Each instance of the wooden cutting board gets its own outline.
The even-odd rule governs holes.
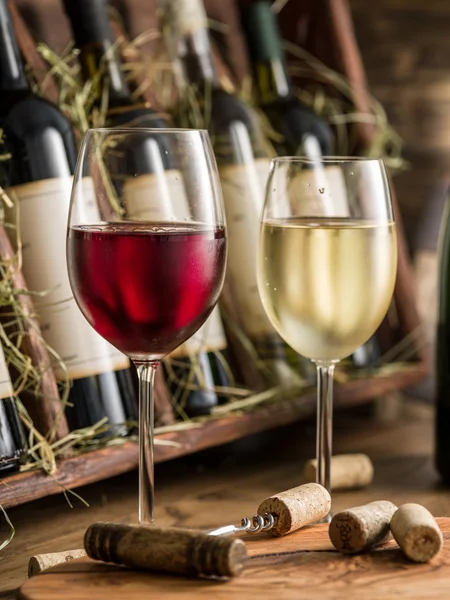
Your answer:
[[[135,571],[85,559],[79,559],[56,567],[30,579],[21,586],[18,598],[24,600],[128,600],[176,599],[182,594],[184,600],[204,599],[213,600],[260,600],[268,598],[279,600],[298,600],[302,598],[310,600],[348,600],[403,599],[414,600],[450,598],[450,518],[439,518],[438,522],[444,534],[444,550],[428,564],[414,564],[407,560],[393,541],[368,554],[349,557],[334,551],[329,540],[326,525],[318,525],[304,529],[283,538],[276,539],[262,536],[245,537],[251,559],[243,574],[231,581],[221,582]]]

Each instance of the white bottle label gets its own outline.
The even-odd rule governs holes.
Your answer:
[[[134,178],[127,179],[123,188],[123,196],[128,218],[133,219],[153,221],[169,221],[174,220],[180,222],[190,218],[189,205],[186,196],[182,174],[176,170],[168,170],[152,174],[147,174]]]
[[[343,172],[338,166],[330,165],[323,165],[320,160],[309,169],[299,170],[293,179],[287,180],[289,173],[286,169],[277,174],[276,183],[277,188],[271,193],[282,194],[285,187],[286,193],[286,201],[290,206],[280,202],[278,206],[281,214],[277,214],[277,205],[273,205],[272,213],[274,217],[286,218],[291,214],[297,217],[325,217],[348,218],[350,214],[349,200]]]
[[[170,354],[171,357],[181,357],[198,354],[203,351],[210,352],[225,350],[227,344],[220,314],[218,307],[215,307],[211,314],[206,321],[198,331],[182,345]]]
[[[99,208],[96,199],[96,192],[94,186],[94,180],[90,177],[85,177],[78,180],[72,189],[73,202],[71,216],[71,222],[73,226],[86,225],[91,225],[99,223],[101,219]],[[72,185],[72,177],[66,181],[70,181],[70,185]]]
[[[239,309],[240,324],[249,337],[273,333],[273,328],[264,310],[258,290],[256,268],[259,231],[264,201],[265,188],[269,172],[270,163],[269,159],[260,159],[240,165],[232,165],[219,168],[226,214],[228,235],[228,254],[226,284]]]
[[[414,259],[414,267],[416,287],[416,302],[418,311],[422,321],[423,330],[428,343],[433,346],[435,341],[438,309],[439,281],[439,265],[438,254],[436,251],[421,249],[416,251]]]
[[[0,400],[3,399],[12,397],[14,395],[13,388],[10,375],[2,348],[0,346]],[[1,437],[1,431],[0,434]]]
[[[176,32],[178,36],[188,35],[198,30],[206,30],[208,27],[208,22],[203,0],[179,0],[169,5],[170,9],[171,25]]]
[[[42,333],[47,343],[61,357],[67,369],[67,373],[58,363],[54,368],[57,379],[65,379],[68,375],[74,379],[129,367],[129,359],[96,333],[83,316],[73,297],[68,277],[66,262],[66,233],[72,182],[71,177],[39,181],[22,185],[7,190],[8,194],[19,201],[20,231],[22,243],[22,270],[29,290],[43,293],[42,297],[33,296],[34,306],[39,317]],[[85,193],[93,189],[87,178],[83,185]],[[8,220],[15,222],[14,216]]]

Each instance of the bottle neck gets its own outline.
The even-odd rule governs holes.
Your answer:
[[[195,30],[185,35],[177,40],[177,50],[175,58],[176,64],[180,78],[180,82],[182,86],[186,86],[190,84],[194,84],[201,88],[207,85],[214,87],[219,87],[219,78],[215,67],[211,50],[208,31],[206,30]]]
[[[243,22],[254,69],[256,82],[260,97],[261,104],[269,104],[278,100],[287,98],[293,95],[292,83],[288,74],[286,60],[275,14],[272,11],[270,3],[266,1],[257,1],[243,11]]]
[[[0,90],[25,90],[29,89],[17,40],[6,0],[0,0]]]
[[[110,23],[105,0],[64,0],[65,9],[71,23],[76,45],[80,51],[80,59],[84,80],[98,80],[101,88],[106,82],[109,92],[109,103],[111,107],[130,102],[131,94],[122,69],[122,63],[116,47],[116,41]]]
[[[167,4],[164,16],[165,23],[169,32],[169,46],[175,64],[175,68],[182,87],[192,84],[202,87],[207,84],[213,87],[219,87],[220,83],[217,71],[214,62],[209,37],[207,17],[202,0],[174,0]]]
[[[285,63],[280,60],[274,60],[267,63],[258,63],[254,65],[256,83],[260,99],[262,105],[268,104],[291,97],[293,93],[291,81],[288,75]]]
[[[261,105],[266,105],[284,99],[292,97],[293,93],[292,85],[284,62],[280,60],[275,60],[267,63],[256,63],[254,66],[256,83],[258,90]]]

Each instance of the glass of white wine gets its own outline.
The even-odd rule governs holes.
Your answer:
[[[373,335],[387,312],[394,289],[397,265],[397,240],[389,187],[384,165],[379,159],[323,157],[316,160],[299,157],[279,157],[272,161],[267,187],[260,232],[258,255],[258,285],[265,311],[276,330],[292,348],[316,364],[318,381],[317,438],[317,482],[330,490],[330,468],[332,445],[332,395],[334,366],[338,361],[350,355]]]

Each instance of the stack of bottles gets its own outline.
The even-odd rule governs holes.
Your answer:
[[[105,125],[109,127],[139,127],[164,128],[182,125],[198,126],[190,120],[185,98],[194,96],[199,108],[209,114],[207,121],[220,173],[228,227],[229,253],[223,303],[215,309],[203,327],[165,361],[165,384],[177,413],[191,417],[209,414],[215,406],[228,401],[227,388],[240,384],[251,387],[245,376],[246,366],[237,362],[236,340],[229,331],[237,327],[252,348],[263,387],[309,380],[311,363],[294,353],[275,332],[260,301],[256,278],[256,260],[260,218],[271,157],[277,154],[305,154],[313,160],[333,153],[333,134],[327,123],[297,99],[288,71],[276,19],[269,1],[256,1],[242,11],[242,24],[251,58],[257,103],[279,135],[274,145],[268,145],[257,110],[223,86],[212,47],[203,0],[160,0],[166,45],[176,76],[179,102],[172,109],[172,120],[162,115],[144,99],[135,101],[113,34],[106,0],[61,0],[78,50],[83,82],[96,81],[94,108],[99,109],[106,89],[108,100]],[[71,381],[67,419],[71,430],[92,426],[106,416],[112,434],[127,435],[133,430],[130,424],[137,419],[136,380],[128,359],[97,334],[85,321],[71,294],[65,263],[65,239],[71,180],[78,151],[71,123],[59,108],[31,91],[8,9],[8,0],[0,0],[0,125],[4,133],[4,145],[11,158],[0,164],[1,184],[19,208],[23,271],[29,289],[42,294],[33,297],[45,341],[61,359],[53,365],[57,381]],[[0,469],[17,469],[26,446],[15,406],[10,375],[4,359],[0,357]],[[155,172],[162,170],[175,187],[176,175],[167,159],[156,160],[150,149],[138,148],[131,160],[139,161],[139,170],[148,174],[127,191],[127,198],[139,211],[142,194],[148,194]],[[374,352],[361,349],[353,362],[367,367]],[[233,328],[226,323],[232,317]]]

